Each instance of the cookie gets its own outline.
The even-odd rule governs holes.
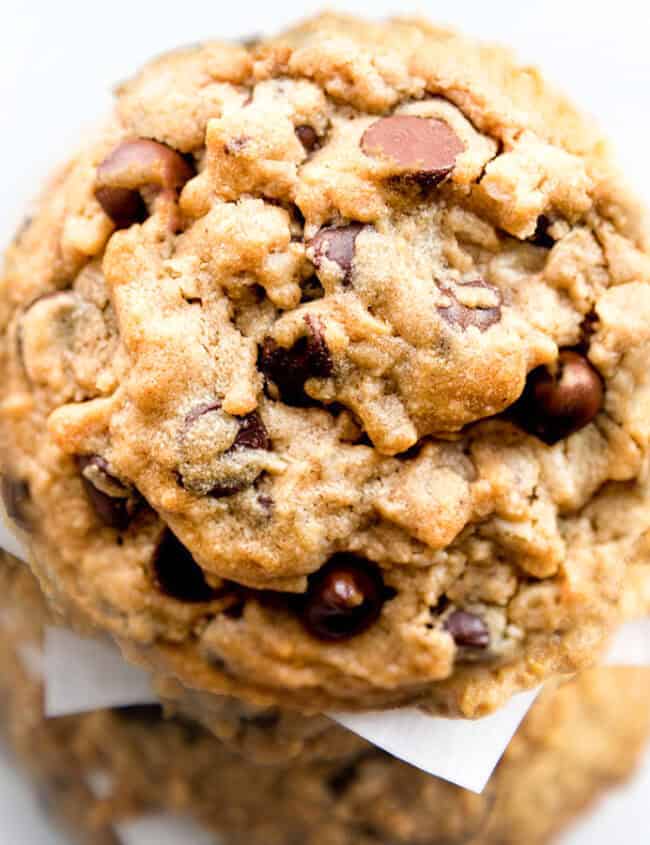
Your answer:
[[[201,828],[212,830],[221,845],[382,845],[387,842],[408,845],[542,845],[606,789],[631,773],[650,732],[650,711],[647,706],[648,670],[596,669],[541,695],[514,739],[483,795],[470,793],[406,765],[350,734],[350,745],[333,760],[300,760],[259,767],[233,752],[196,724],[179,718],[164,719],[162,710],[156,706],[123,708],[47,720],[43,714],[39,660],[40,627],[48,615],[35,582],[25,566],[3,563],[0,573],[0,713],[18,758],[29,768],[49,810],[83,843],[118,845],[121,824],[150,812],[174,813],[194,820]]]
[[[646,530],[650,335],[650,264],[645,216],[622,186],[599,132],[531,68],[519,66],[510,53],[416,22],[373,23],[327,15],[253,47],[208,43],[160,57],[118,89],[114,114],[46,188],[38,211],[10,248],[0,286],[1,353],[0,449],[5,507],[31,539],[34,569],[57,607],[114,635],[130,656],[194,690],[310,712],[418,704],[437,712],[475,718],[491,711],[517,691],[592,663],[613,624],[630,548]]]

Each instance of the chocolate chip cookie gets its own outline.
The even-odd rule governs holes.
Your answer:
[[[650,378],[650,256],[643,212],[622,186],[599,132],[533,70],[506,52],[418,22],[370,23],[326,15],[252,47],[210,43],[159,57],[119,89],[112,117],[45,189],[38,212],[9,249],[0,287],[0,353],[5,371],[0,397],[0,450],[6,508],[30,538],[34,568],[56,606],[111,633],[140,661],[191,688],[310,711],[417,703],[436,711],[475,718],[496,708],[514,692],[591,663],[615,619],[629,551],[646,529]]]
[[[633,770],[650,730],[650,710],[647,705],[648,670],[595,669],[542,694],[524,722],[483,795],[473,794],[414,769],[351,735],[349,745],[334,758],[257,766],[228,750],[209,733],[183,718],[165,719],[159,706],[133,707],[46,720],[43,715],[40,670],[40,628],[47,615],[38,587],[26,567],[3,560],[0,564],[0,715],[19,759],[29,768],[46,806],[83,845],[117,845],[129,820],[157,811],[191,818],[223,845],[385,845],[542,845],[611,785],[624,779]]]

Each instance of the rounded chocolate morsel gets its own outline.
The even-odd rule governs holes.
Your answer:
[[[215,598],[217,593],[206,581],[203,571],[194,560],[189,551],[185,548],[171,531],[167,529],[158,547],[153,563],[154,571],[157,582],[162,592],[170,597],[181,601],[193,603],[208,602]]]
[[[513,408],[513,415],[518,424],[527,432],[534,435],[547,444],[552,445],[584,427],[594,419],[602,408],[604,397],[604,386],[601,376],[585,357],[576,351],[568,349],[560,351],[554,372],[543,366],[535,369],[529,374],[523,394]]]
[[[99,455],[77,456],[77,465],[81,473],[81,480],[86,494],[97,515],[107,526],[121,531],[126,529],[134,516],[137,505],[137,500],[132,491],[110,473],[107,461]]]
[[[29,487],[26,481],[3,475],[0,484],[0,490],[5,510],[8,516],[18,525],[26,531],[29,527],[29,516],[27,512],[27,507],[30,500],[30,494]]]
[[[460,610],[455,610],[447,619],[445,623],[445,628],[450,634],[458,646],[477,648],[486,648],[489,644],[489,631],[484,621],[476,614]]]
[[[141,221],[146,217],[146,208],[139,194],[140,189],[148,187],[168,192],[178,191],[193,175],[193,169],[183,156],[166,145],[147,139],[138,138],[121,142],[97,167],[95,196],[106,213],[120,229]]]
[[[439,288],[451,301],[449,305],[437,307],[438,312],[449,324],[465,330],[471,326],[478,328],[482,333],[493,325],[499,322],[501,318],[502,295],[499,289],[481,279],[458,283],[456,287],[490,291],[494,296],[497,305],[469,307],[461,302],[451,286],[442,283],[438,284]]]
[[[310,577],[308,589],[301,606],[303,623],[309,632],[319,639],[333,641],[345,639],[362,633],[376,621],[387,598],[380,570],[372,564],[351,554],[343,553],[336,555],[320,570]]]
[[[105,186],[96,189],[95,196],[104,211],[111,219],[117,229],[127,228],[135,223],[143,223],[147,216],[147,208],[142,198],[138,192],[123,188]]]
[[[300,125],[295,128],[296,135],[307,152],[312,152],[317,146],[319,142],[319,137],[315,129],[308,125]]]
[[[327,378],[333,373],[333,363],[323,335],[322,324],[317,320],[309,316],[305,318],[308,333],[299,339],[289,350],[281,347],[271,338],[266,339],[261,350],[259,365],[265,376],[277,386],[282,401],[286,404],[303,408],[313,402],[304,391],[305,382],[310,378]]]
[[[313,260],[316,267],[320,269],[323,258],[339,265],[344,274],[344,282],[349,283],[351,278],[357,237],[364,227],[361,223],[352,223],[342,227],[328,227],[320,230],[309,243],[313,253]]]
[[[457,156],[465,150],[464,145],[450,126],[441,120],[410,115],[395,115],[379,119],[364,132],[361,141],[361,147],[364,153],[370,156],[388,158],[409,172],[426,178],[428,182],[435,184],[450,174],[455,165]]]

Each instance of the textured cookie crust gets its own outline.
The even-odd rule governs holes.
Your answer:
[[[420,703],[436,711],[475,718],[492,710],[516,691],[592,663],[615,617],[628,557],[648,525],[646,470],[650,416],[650,259],[641,211],[621,187],[600,134],[530,68],[519,66],[507,50],[481,45],[418,21],[373,24],[327,15],[253,48],[212,43],[160,57],[118,90],[114,115],[46,189],[38,211],[9,249],[0,287],[1,342],[0,445],[6,509],[30,532],[35,570],[54,601],[71,616],[112,632],[130,655],[190,688],[311,711]]]
[[[45,720],[42,710],[42,688],[39,673],[40,629],[47,615],[38,587],[26,568],[3,561],[0,570],[0,714],[18,758],[28,767],[49,810],[85,845],[114,845],[116,824],[152,811],[175,812],[196,820],[201,826],[215,831],[223,845],[458,845],[542,845],[608,787],[631,773],[650,730],[650,710],[647,706],[648,670],[595,669],[542,695],[517,734],[482,797],[417,771],[354,737],[336,759],[257,766],[234,754],[202,728],[180,719],[164,720],[156,707],[116,710]]]

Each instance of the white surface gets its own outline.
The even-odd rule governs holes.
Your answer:
[[[60,628],[51,627],[46,630],[44,655],[46,684],[45,699],[45,714],[51,717],[61,716],[71,712],[84,712],[109,707],[142,704],[156,699],[146,673],[124,660],[117,648],[108,642],[79,637],[71,631]]]
[[[3,188],[0,209],[0,242],[6,241],[25,210],[27,202],[54,162],[79,143],[81,128],[97,121],[109,106],[108,88],[149,56],[174,45],[205,39],[211,35],[230,37],[277,29],[292,19],[313,12],[323,4],[312,0],[289,0],[273,4],[250,0],[239,9],[201,0],[164,4],[157,0],[114,0],[109,4],[40,0],[26,3],[5,2],[0,9],[0,96],[3,132],[0,136]],[[525,58],[542,64],[548,73],[600,119],[617,142],[624,165],[634,162],[636,187],[650,195],[650,157],[647,153],[649,120],[647,114],[650,68],[648,11],[645,3],[622,0],[614,4],[595,0],[547,0],[543,3],[526,3],[519,0],[474,0],[452,4],[413,2],[407,6],[398,0],[328,2],[329,6],[377,15],[418,10],[438,20],[458,25],[474,35],[511,42]],[[572,834],[561,845],[608,845],[619,839],[629,845],[645,845],[650,838],[650,825],[647,804],[650,785],[650,760],[645,780],[608,803],[589,828]],[[39,817],[23,793],[10,769],[0,763],[0,845],[56,845],[58,839],[39,825]]]

